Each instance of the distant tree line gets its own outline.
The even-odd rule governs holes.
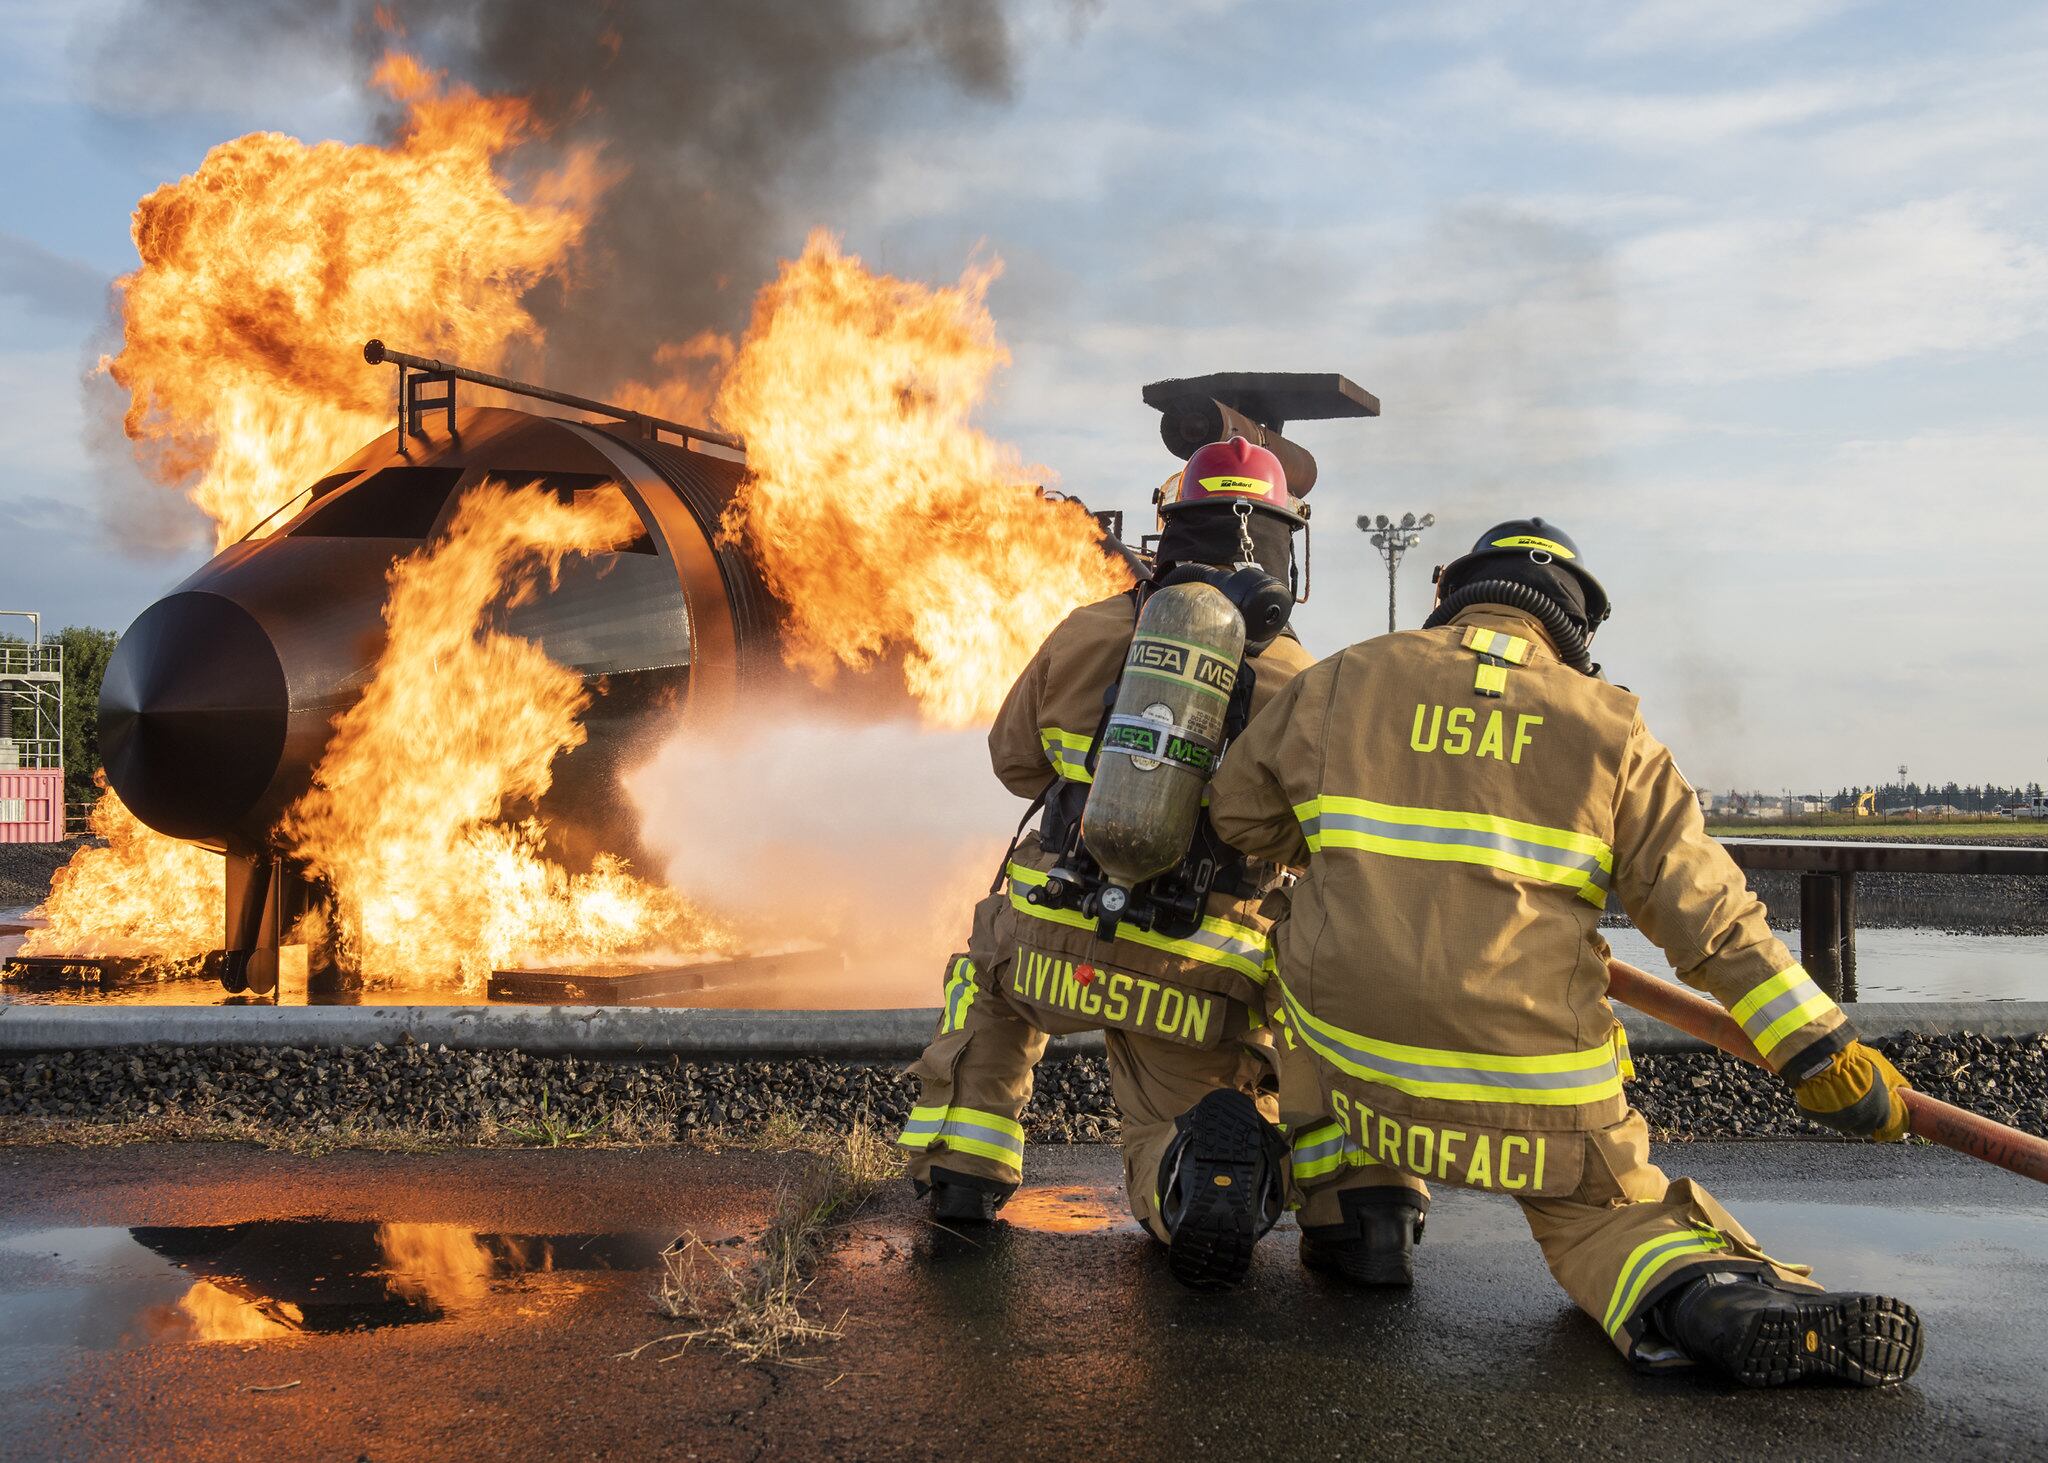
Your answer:
[[[1965,812],[1989,812],[2042,795],[2042,786],[2037,782],[2025,786],[1965,785],[1950,781],[1941,785],[1909,781],[1904,783],[1892,782],[1876,786],[1876,805],[1879,811],[1937,805],[1950,806]],[[1861,794],[1870,788],[1845,788],[1828,799],[1830,811],[1852,812]]]
[[[92,780],[101,767],[97,714],[101,682],[119,636],[113,631],[72,625],[45,637],[46,642],[54,640],[63,646],[63,675],[62,688],[65,797],[67,803],[89,802],[97,796]],[[24,644],[23,638],[16,634],[0,634],[0,642]]]

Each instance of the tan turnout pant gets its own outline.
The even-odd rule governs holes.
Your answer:
[[[1597,1322],[1625,1356],[1643,1365],[1687,1365],[1646,1322],[1651,1308],[1682,1279],[1706,1270],[1766,1273],[1791,1286],[1816,1289],[1807,1266],[1785,1264],[1765,1254],[1754,1238],[1705,1188],[1688,1179],[1671,1180],[1650,1161],[1647,1124],[1634,1109],[1612,1127],[1578,1135],[1585,1147],[1581,1177],[1572,1193],[1549,1197],[1515,1197],[1554,1277],[1575,1303]],[[1331,1223],[1337,1210],[1332,1179],[1350,1167],[1381,1168],[1353,1149],[1332,1168],[1296,1138],[1295,1181],[1303,1196],[1303,1223]],[[1296,1129],[1313,1137],[1314,1126]]]
[[[1114,1098],[1122,1116],[1122,1152],[1127,1200],[1133,1215],[1161,1240],[1170,1239],[1158,1215],[1160,1166],[1177,1129],[1174,1121],[1214,1089],[1229,1087],[1251,1095],[1269,1122],[1279,1118],[1271,1035],[1241,1003],[1225,1000],[1221,1040],[1208,1049],[1091,1023],[1083,1017],[1011,999],[1001,977],[1010,957],[996,957],[984,968],[966,955],[949,961],[938,1034],[909,1072],[920,1080],[920,1096],[899,1142],[908,1150],[911,1177],[927,1183],[934,1168],[1013,1185],[1022,1182],[1025,1143],[1021,1117],[1033,1091],[1035,1069],[1051,1035],[1102,1029]],[[1422,1186],[1411,1176],[1368,1166],[1341,1174],[1338,1187]]]

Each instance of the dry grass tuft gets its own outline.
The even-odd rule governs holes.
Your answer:
[[[665,1272],[655,1297],[660,1314],[689,1324],[626,1352],[627,1359],[666,1348],[657,1360],[673,1360],[694,1345],[708,1345],[746,1362],[803,1366],[811,1363],[790,1353],[804,1345],[833,1343],[843,1336],[844,1316],[830,1322],[820,1320],[805,1306],[815,1267],[827,1249],[885,1181],[900,1172],[900,1160],[889,1140],[864,1121],[843,1135],[822,1135],[776,1126],[777,1145],[811,1154],[796,1180],[781,1187],[768,1225],[756,1243],[751,1263],[735,1263],[694,1235],[687,1235],[665,1254]]]

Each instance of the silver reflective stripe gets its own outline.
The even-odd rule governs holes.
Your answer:
[[[1347,1139],[1341,1134],[1318,1142],[1310,1146],[1293,1149],[1293,1162],[1297,1165],[1306,1165],[1323,1158],[1337,1155],[1343,1152],[1347,1145]]]
[[[1000,1129],[949,1115],[943,1118],[914,1118],[905,1124],[901,1135],[903,1139],[919,1136],[935,1137],[945,1135],[953,1135],[980,1140],[998,1146],[1022,1156],[1024,1149],[1023,1141]]]
[[[1688,1230],[1672,1234],[1665,1240],[1641,1250],[1632,1265],[1617,1279],[1609,1311],[1603,1323],[1610,1334],[1630,1318],[1622,1308],[1624,1303],[1641,1285],[1644,1277],[1678,1252],[1718,1253],[1721,1246],[1705,1239],[1696,1231]]]
[[[1250,943],[1205,927],[1181,938],[1180,943],[1192,945],[1248,961],[1260,965],[1266,957],[1267,949],[1265,942]]]
[[[1810,978],[1804,978],[1788,990],[1750,1013],[1742,1022],[1745,1031],[1754,1038],[1758,1038],[1778,1020],[1808,1001],[1824,993]]]
[[[1479,848],[1585,872],[1591,885],[1607,893],[1612,878],[1596,856],[1568,848],[1487,830],[1442,827],[1377,819],[1358,814],[1323,811],[1302,822],[1306,836],[1334,829],[1400,840]]]
[[[968,983],[967,977],[963,974],[957,974],[949,981],[944,1026],[947,1031],[954,1029],[960,1017],[960,1004]]]
[[[1049,758],[1058,769],[1085,769],[1087,758],[1086,752],[1055,743],[1047,746],[1046,751]]]
[[[1619,1080],[1619,1069],[1611,1046],[1586,1054],[1585,1066],[1555,1071],[1501,1070],[1408,1062],[1364,1050],[1343,1040],[1329,1029],[1311,1026],[1289,992],[1286,1003],[1294,1012],[1304,1039],[1313,1046],[1325,1046],[1360,1066],[1390,1077],[1420,1082],[1528,1091],[1564,1090]]]

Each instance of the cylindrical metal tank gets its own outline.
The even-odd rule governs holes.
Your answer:
[[[408,434],[388,433],[311,486],[309,499],[278,533],[233,544],[144,612],[122,639],[106,671],[100,705],[101,742],[109,783],[141,820],[161,832],[225,851],[230,857],[227,950],[274,941],[290,911],[251,908],[281,897],[261,868],[278,816],[307,789],[336,717],[362,693],[383,645],[386,575],[394,560],[425,546],[442,530],[462,493],[487,479],[574,495],[616,483],[638,512],[645,533],[616,552],[565,558],[558,585],[497,616],[501,629],[533,640],[598,690],[585,717],[588,742],[556,759],[554,789],[544,803],[554,851],[573,865],[602,848],[631,851],[636,827],[618,789],[618,775],[683,709],[719,711],[751,680],[777,676],[777,609],[742,550],[718,542],[719,521],[745,471],[736,456],[639,437],[626,426],[589,424],[497,406],[420,415]]]
[[[1081,817],[1082,841],[1111,883],[1102,898],[1106,913],[1121,914],[1135,886],[1170,869],[1187,854],[1198,823],[1203,791],[1215,769],[1226,734],[1226,718],[1243,655],[1246,628],[1238,609],[1216,588],[1206,583],[1178,583],[1153,591],[1139,616],[1114,705],[1100,739],[1097,764]]]

